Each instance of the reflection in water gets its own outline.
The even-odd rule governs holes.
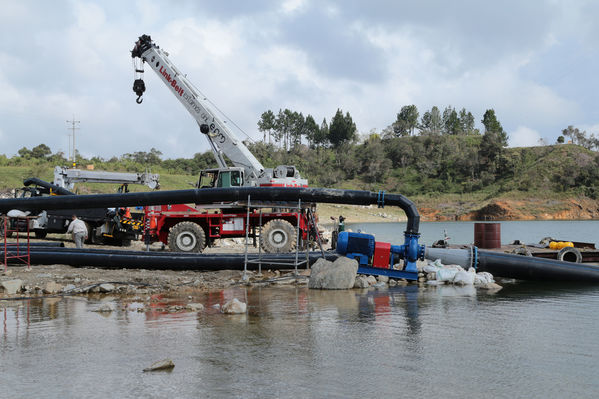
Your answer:
[[[104,316],[91,311],[101,304],[102,299],[74,297],[13,302],[1,301],[0,373],[4,383],[22,396],[69,397],[96,396],[110,387],[109,397],[180,397],[203,396],[248,397],[401,396],[400,392],[424,397],[509,396],[587,397],[599,388],[592,354],[599,350],[595,334],[599,321],[595,310],[599,304],[599,289],[594,287],[542,286],[527,283],[510,286],[493,295],[467,287],[438,286],[424,289],[411,285],[378,290],[316,291],[302,287],[254,288],[241,287],[205,294],[201,299],[206,311],[195,313],[174,313],[163,310],[169,305],[185,303],[182,298],[154,297],[152,311],[141,313],[125,309],[118,298],[103,298],[114,303],[116,311]],[[234,298],[248,302],[247,315],[222,315],[217,307]],[[177,364],[172,373],[141,373],[141,369],[167,356]]]

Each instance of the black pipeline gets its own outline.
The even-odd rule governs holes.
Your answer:
[[[53,184],[42,180],[38,178],[33,177],[24,180],[23,183],[26,186],[33,184],[46,188],[53,191],[55,193],[61,195],[74,195],[76,194],[66,189]]]
[[[207,204],[231,201],[245,201],[249,198],[254,201],[308,202],[359,205],[399,206],[406,214],[407,218],[406,234],[418,235],[420,216],[413,202],[399,194],[388,194],[384,192],[377,192],[320,188],[308,188],[248,187],[238,188],[219,188],[115,194],[81,195],[73,196],[21,198],[0,200],[0,213],[5,213],[12,209],[18,209],[23,211],[41,209],[49,210],[54,209],[76,209],[118,207],[158,205],[184,203]]]
[[[561,261],[557,260],[511,254],[486,250],[479,250],[475,246],[467,249],[435,248],[426,248],[425,257],[432,260],[439,259],[445,264],[458,264],[466,269],[473,267],[478,271],[487,271],[495,276],[534,281],[588,282],[599,283],[599,267],[586,264]]]
[[[164,253],[160,254],[136,251],[97,250],[90,251],[86,250],[62,250],[50,248],[45,249],[37,248],[30,252],[31,265],[63,264],[78,267],[118,268],[158,270],[201,270],[205,271],[224,270],[244,270],[245,254],[233,254],[229,253],[215,254],[198,254]],[[295,260],[295,253],[287,254],[263,254],[261,260],[261,268],[276,269],[291,269]],[[248,254],[248,270],[258,270],[258,254]],[[323,256],[321,252],[309,252],[308,259],[310,266]],[[325,258],[332,261],[338,257],[335,253],[325,252]],[[0,251],[0,256],[4,257],[4,253]],[[306,259],[303,253],[301,259]]]

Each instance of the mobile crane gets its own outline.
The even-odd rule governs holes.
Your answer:
[[[36,212],[38,218],[33,218],[28,221],[30,230],[35,233],[36,238],[44,238],[49,233],[65,233],[70,222],[72,214],[77,214],[79,218],[85,222],[88,229],[88,241],[95,244],[127,245],[132,240],[136,239],[141,235],[143,226],[142,214],[133,214],[127,209],[117,209],[91,208],[93,209],[69,210],[40,210]],[[24,187],[15,191],[15,197],[22,198],[50,195],[76,195],[71,191],[76,183],[86,182],[91,183],[116,183],[121,185],[117,191],[122,192],[128,192],[128,184],[135,184],[147,185],[150,189],[159,189],[159,175],[148,173],[127,173],[73,169],[57,166],[54,170],[54,180],[52,184],[36,178],[24,179]],[[14,230],[27,231],[27,225],[11,226]],[[14,209],[13,214],[23,216],[27,215]]]
[[[209,143],[219,168],[201,171],[197,187],[202,188],[248,186],[292,187],[307,187],[307,180],[301,177],[295,166],[281,165],[274,168],[265,168],[217,115],[208,101],[170,60],[167,53],[154,43],[149,35],[141,35],[131,52],[136,75],[133,86],[138,105],[142,103],[142,96],[146,89],[143,78],[144,64],[148,64],[195,120]],[[261,219],[264,225],[260,235],[260,244],[266,252],[286,252],[294,249],[296,244],[296,232],[294,226],[299,223],[301,238],[308,241],[316,232],[313,204],[306,204],[306,208],[300,212],[276,211],[283,206],[273,208],[272,212],[262,213],[252,212],[247,226],[247,217],[238,204],[217,204],[212,207],[180,204],[146,208],[146,220],[150,220],[152,241],[157,239],[168,245],[172,251],[199,252],[216,239],[228,237],[243,237],[247,228],[252,230],[254,236]],[[227,165],[225,157],[229,159],[234,166]]]

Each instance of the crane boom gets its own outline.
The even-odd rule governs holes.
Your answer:
[[[153,42],[150,36],[142,35],[131,52],[132,58],[141,60],[140,66],[135,68],[136,78],[133,89],[138,96],[137,102],[142,103],[141,97],[145,90],[145,84],[143,80],[143,64],[147,63],[196,121],[209,142],[218,165],[223,170],[232,170],[236,168],[228,168],[225,157],[231,161],[234,167],[243,170],[242,185],[263,186],[307,186],[307,180],[302,179],[294,166],[281,165],[273,169],[266,169],[243,143],[214,112],[208,100],[195,89],[193,85],[187,78],[168,58],[168,54]]]
[[[162,79],[161,79],[197,122],[200,127],[200,131],[205,134],[210,143],[220,168],[227,167],[223,154],[227,156],[235,166],[244,168],[246,177],[257,178],[265,170],[263,166],[247,148],[228,128],[223,121],[218,118],[212,110],[207,100],[196,91],[191,83],[172,63],[168,58],[168,54],[157,46],[148,35],[142,35],[132,51],[132,57],[138,57],[147,63]]]
[[[81,182],[100,183],[135,184],[140,184],[145,185],[152,189],[159,189],[159,175],[148,173],[131,173],[115,172],[99,171],[72,169],[56,166],[54,170],[54,184],[62,188],[73,189],[75,183]]]

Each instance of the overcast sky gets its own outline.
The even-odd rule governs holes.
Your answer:
[[[286,108],[312,115],[319,122],[331,119],[338,107],[351,114],[360,132],[380,131],[393,122],[402,105],[416,104],[421,115],[433,106],[471,110],[480,129],[484,110],[493,107],[513,146],[536,145],[541,137],[551,144],[569,124],[596,134],[599,130],[599,72],[599,1],[376,1],[339,0],[239,1],[60,1],[0,0],[0,152],[12,157],[23,146],[30,148],[44,142],[55,151],[68,151],[67,119],[81,120],[76,136],[77,149],[84,155],[108,157],[136,151],[162,150],[165,158],[187,157],[209,149],[194,120],[153,72],[146,67],[145,81],[147,89],[142,106],[136,104],[132,86],[134,77],[130,52],[138,36],[148,33],[159,46],[170,53],[170,59],[209,98],[249,135],[258,140],[257,121],[264,110]]]

